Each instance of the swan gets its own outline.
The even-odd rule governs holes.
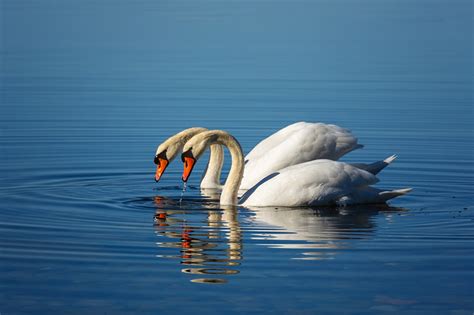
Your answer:
[[[343,162],[322,159],[302,163],[284,168],[266,177],[246,192],[240,199],[240,204],[244,206],[285,206],[289,207],[304,206],[343,205],[369,203],[382,203],[392,198],[409,193],[410,188],[388,191],[381,190],[370,186],[379,181],[374,174]],[[196,162],[210,145],[219,144],[227,147],[232,159],[230,172],[223,188],[220,199],[220,205],[238,205],[238,192],[244,173],[244,158],[240,144],[233,136],[223,130],[210,130],[198,134],[191,138],[183,147],[182,159],[184,166],[182,181],[187,182]]]
[[[364,147],[356,142],[359,140],[348,130],[333,124],[301,122],[296,122],[276,132],[259,143],[246,155],[244,160],[245,166],[244,175],[239,189],[248,189],[255,185],[263,178],[286,167],[317,159],[322,159],[337,160],[344,155],[356,149]]]
[[[348,130],[332,124],[297,122],[281,129],[257,144],[245,157],[245,167],[240,189],[245,190],[251,188],[263,178],[285,167],[316,159],[327,159],[336,160],[350,151],[363,147],[357,143],[357,138]],[[159,181],[168,165],[181,151],[183,145],[193,136],[208,129],[200,127],[193,127],[182,131],[169,138],[157,147],[154,163],[158,165],[155,175],[155,180]],[[222,188],[220,181],[220,173],[223,163],[223,150],[218,146],[211,145],[210,159],[202,178],[200,186],[204,189],[217,189]],[[373,168],[383,166],[381,161],[371,164],[359,164],[359,168]]]
[[[155,181],[158,182],[161,178],[166,169],[171,161],[181,152],[184,145],[188,140],[197,134],[209,130],[201,127],[193,127],[184,130],[170,137],[157,147],[154,162],[157,166],[155,177]],[[219,145],[210,145],[210,154],[209,161],[201,179],[200,187],[204,189],[212,189],[221,188],[220,180],[221,170],[223,165],[224,157],[223,148]]]

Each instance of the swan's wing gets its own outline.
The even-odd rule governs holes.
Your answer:
[[[245,157],[245,161],[253,160],[257,159],[264,154],[269,150],[278,145],[283,141],[289,137],[295,132],[300,130],[305,127],[309,123],[303,122],[297,122],[279,130],[268,137],[259,142]]]
[[[281,142],[269,149],[257,159],[248,160],[245,166],[243,178],[241,184],[241,188],[247,189],[253,186],[263,178],[286,167],[311,160],[313,153],[311,149],[316,141],[317,142],[317,134],[313,134],[309,132],[309,129],[303,129],[285,138]]]
[[[358,139],[354,136],[350,130],[340,127],[332,124],[324,126],[327,128],[327,133],[334,137],[334,139],[328,138],[335,142],[334,151],[324,153],[327,155],[324,157],[319,157],[326,159],[337,160],[344,155],[356,149],[362,148],[364,146],[358,143]]]
[[[298,164],[317,159],[337,159],[346,153],[362,146],[357,143],[357,138],[353,136],[351,132],[335,125],[329,125],[321,123],[298,123],[298,126],[293,127],[291,132],[287,132],[279,134],[276,141],[266,142],[264,146],[259,147],[259,154],[255,154],[246,162],[244,176],[240,188],[247,189],[256,184],[259,180],[272,173],[289,166]]]
[[[372,174],[363,170],[354,167],[346,163],[338,162],[327,160],[316,160],[284,168],[279,171],[276,176],[272,177],[256,186],[242,196],[241,201],[242,205],[255,206],[284,206],[323,205],[335,204],[343,196],[347,195],[356,190],[376,183],[379,180]]]
[[[357,143],[358,139],[347,129],[331,124],[302,122],[298,122],[281,129],[260,142],[246,155],[245,160],[249,160],[257,159],[266,154],[266,152],[279,145],[287,139],[293,136],[297,133],[304,131],[302,135],[309,134],[315,134],[321,138],[320,143],[324,142],[325,146],[331,145],[331,151],[320,152],[321,158],[333,159],[334,160],[355,149],[363,147]]]

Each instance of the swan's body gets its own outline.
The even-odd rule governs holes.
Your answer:
[[[166,168],[181,151],[185,143],[191,138],[197,134],[208,130],[209,129],[198,127],[192,127],[184,130],[172,136],[159,145],[156,151],[155,158],[155,164],[157,164],[157,168],[154,180],[159,181]],[[219,145],[210,145],[210,155],[208,164],[203,174],[200,185],[203,189],[212,189],[221,188],[220,180],[221,170],[223,165],[224,155],[222,147]]]
[[[287,126],[263,140],[246,156],[243,182],[248,183],[252,182],[256,183],[264,177],[263,175],[272,172],[278,171],[280,166],[318,158],[337,159],[344,154],[362,146],[357,143],[357,139],[347,130],[334,125],[329,125],[321,123],[310,123],[300,122]],[[192,127],[184,130],[170,137],[157,147],[155,158],[155,163],[158,165],[155,180],[159,181],[166,168],[181,151],[185,143],[194,136],[209,129],[199,127]],[[222,189],[220,179],[224,156],[223,151],[220,145],[211,145],[209,161],[201,179],[200,188],[214,191]],[[357,167],[376,174],[394,160],[396,156],[392,156],[383,161],[379,161],[371,164],[351,164]],[[241,184],[240,188],[245,190],[252,186]],[[291,155],[287,154],[286,150],[292,151]],[[290,145],[289,149],[283,146]]]
[[[344,155],[349,152],[362,147],[349,130],[331,124],[299,122],[290,125],[280,130],[258,143],[245,157],[245,170],[240,189],[249,189],[257,183],[263,178],[286,167],[317,159],[324,159],[337,160]]]
[[[397,192],[401,195],[403,191],[386,192],[370,186],[379,181],[373,174],[346,163],[328,160],[315,160],[285,168],[269,176],[269,180],[263,180],[243,195],[240,201],[243,205],[252,206],[286,206],[290,207],[301,206],[342,205],[366,203],[382,203],[396,196]]]
[[[274,133],[257,144],[245,158],[245,170],[240,189],[246,190],[253,186],[264,177],[285,167],[316,159],[327,159],[336,160],[345,154],[362,146],[357,143],[357,139],[347,130],[335,125],[320,123],[299,122],[290,125]],[[191,137],[209,129],[198,127],[193,127],[182,131],[169,138],[159,145],[155,157],[155,162],[158,166],[155,178],[158,182],[168,165],[181,150],[183,146]],[[220,176],[223,163],[223,150],[217,145],[212,145],[208,164],[201,180],[200,187],[204,189],[221,189]],[[371,165],[359,164],[360,168],[365,169]]]
[[[328,160],[315,160],[284,168],[268,176],[255,185],[242,196],[240,203],[245,206],[303,206],[349,204],[370,203],[380,203],[410,191],[410,189],[385,191],[369,186],[379,181],[373,174],[345,163]],[[231,169],[223,189],[220,200],[221,205],[237,205],[237,194],[244,172],[244,159],[240,145],[236,139],[226,132],[218,130],[201,132],[184,144],[182,158],[185,163],[185,169],[183,173],[183,181],[187,181],[196,161],[211,144],[220,144],[225,146],[229,149],[232,159]]]

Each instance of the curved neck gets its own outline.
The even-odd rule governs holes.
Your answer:
[[[220,199],[220,205],[237,205],[237,200],[238,190],[240,186],[242,179],[244,171],[244,158],[243,153],[241,147],[239,143],[234,137],[227,133],[224,132],[219,134],[217,138],[217,142],[227,147],[231,155],[232,162],[230,171],[222,191]]]
[[[178,149],[173,157],[173,158],[177,155],[182,151],[182,148],[186,142],[194,136],[198,134],[208,130],[208,129],[200,127],[193,127],[184,130],[178,133],[171,137],[170,137],[168,141],[172,142],[176,141],[179,145],[179,149]]]
[[[200,183],[201,188],[209,188],[213,189],[221,187],[220,181],[220,177],[223,164],[224,160],[224,152],[222,146],[219,144],[211,144],[210,147],[210,155],[209,160]]]
[[[156,154],[158,155],[161,151],[167,150],[168,152],[167,156],[170,162],[174,160],[177,155],[181,152],[184,145],[190,139],[196,135],[203,132],[207,131],[208,129],[200,127],[193,127],[184,130],[170,137],[157,147]]]
[[[212,189],[221,188],[220,178],[224,157],[224,153],[221,145],[216,144],[210,146],[210,155],[208,164],[203,174],[201,181],[201,188],[210,188]],[[163,146],[167,147],[170,152],[169,161],[173,161],[178,154],[182,151],[184,144],[197,134],[208,131],[208,129],[200,127],[193,127],[184,130],[170,137],[157,148],[157,154]]]
[[[221,145],[217,144],[212,144],[210,147],[210,152],[209,161],[205,170],[202,176],[200,187],[202,188],[221,188],[220,177],[224,159],[224,153]],[[208,131],[208,129],[200,127],[193,127],[184,130],[180,132],[174,136],[170,138],[170,142],[176,141],[178,145],[176,152],[172,158],[174,159],[177,154],[182,151],[184,144],[190,139],[196,135],[203,132]]]

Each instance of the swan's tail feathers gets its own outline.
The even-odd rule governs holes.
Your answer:
[[[374,162],[376,163],[369,164],[369,168],[368,171],[375,175],[377,174],[394,161],[397,157],[396,155],[391,155],[391,156],[382,161]]]
[[[383,191],[379,193],[379,196],[384,202],[390,199],[400,196],[404,195],[412,191],[412,188],[403,188],[405,189],[400,189],[389,191]]]
[[[385,203],[386,201],[396,197],[401,196],[406,194],[412,190],[412,188],[398,189],[397,190],[385,191],[370,186],[357,190],[353,191],[352,193],[344,196],[340,198],[337,202],[338,205],[346,206],[356,204],[372,204]]]
[[[397,157],[397,155],[393,154],[395,155],[392,155],[384,160],[383,162],[386,162],[384,163],[389,164],[393,162]]]
[[[386,167],[394,161],[397,157],[396,155],[392,155],[383,160],[378,161],[370,164],[358,163],[353,163],[352,165],[360,169],[362,169],[375,175],[377,174]]]

